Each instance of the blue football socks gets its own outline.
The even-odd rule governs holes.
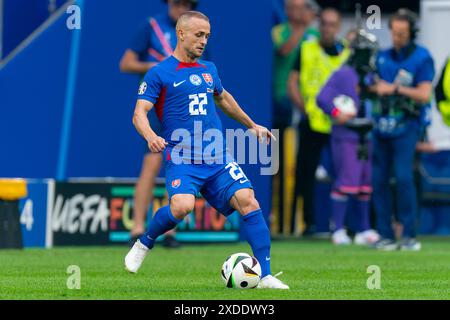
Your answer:
[[[162,207],[156,212],[151,221],[149,225],[148,230],[139,240],[143,244],[150,249],[154,247],[154,242],[156,241],[157,237],[174,228],[174,227],[183,220],[176,219],[173,215],[170,210],[170,205],[165,205],[167,206]]]
[[[254,255],[260,264],[261,265],[262,275],[261,277],[271,274],[270,267],[270,244],[271,246],[270,232],[263,217],[261,209],[257,209],[259,210],[254,211],[243,217],[244,224],[245,224],[247,240],[251,247]]]

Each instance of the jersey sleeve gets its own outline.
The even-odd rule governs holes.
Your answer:
[[[217,67],[213,64],[212,64],[214,71],[213,79],[214,81],[214,95],[218,96],[221,95],[224,89],[223,88],[221,80],[218,73]]]
[[[145,55],[151,46],[150,40],[152,31],[150,24],[147,21],[141,25],[134,35],[129,45],[129,49],[133,51],[139,55],[141,57]]]
[[[150,69],[145,76],[139,87],[137,98],[138,100],[140,99],[148,101],[154,105],[158,98],[159,98],[162,87],[162,82],[159,76],[157,71],[158,67],[157,66]]]
[[[272,30],[271,35],[272,33],[272,41],[275,49],[277,50],[285,44],[288,39],[289,38],[283,37],[283,25],[281,24],[273,27]]]
[[[342,73],[339,69],[338,71],[334,72],[324,86],[323,86],[316,99],[317,105],[321,109],[327,114],[335,118],[338,112],[334,104],[334,98],[339,95],[340,89],[340,85],[342,82],[347,80],[342,77]]]
[[[415,76],[416,83],[427,82],[432,82],[434,78],[435,74],[434,64],[433,59],[431,55],[427,55],[420,67],[419,67]]]

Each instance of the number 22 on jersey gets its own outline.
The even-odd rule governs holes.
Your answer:
[[[203,107],[208,104],[208,100],[207,95],[206,93],[202,93],[198,94],[193,94],[188,96],[191,101],[189,105],[189,111],[190,115],[194,116],[199,115],[207,115],[207,110]]]

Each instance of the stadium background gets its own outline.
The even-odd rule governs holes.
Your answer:
[[[29,179],[29,198],[21,201],[22,228],[25,246],[51,246],[55,238],[49,230],[49,215],[56,204],[55,190],[64,194],[67,199],[78,193],[103,195],[110,213],[107,224],[109,240],[112,226],[112,204],[116,204],[121,225],[115,239],[124,241],[123,233],[127,228],[124,205],[130,206],[133,178],[138,175],[142,154],[142,142],[132,126],[131,119],[138,78],[119,73],[118,62],[138,24],[147,17],[164,9],[163,1],[151,0],[116,1],[96,0],[75,1],[82,9],[82,29],[70,31],[66,27],[67,14],[65,8],[71,1],[51,1],[55,10],[51,16],[48,10],[49,0],[2,0],[3,16],[0,73],[0,135],[2,139],[2,156],[0,160],[0,177],[23,177]],[[219,67],[223,83],[236,97],[257,122],[270,127],[271,117],[272,45],[269,32],[276,20],[277,1],[231,1],[201,1],[199,9],[211,17],[213,34],[209,45],[210,57]],[[444,180],[422,179],[425,191],[429,190],[430,204],[421,209],[421,233],[450,234],[450,208],[446,203],[450,188],[447,182],[450,175],[449,144],[441,143],[441,152],[423,157],[422,165],[431,176]],[[408,6],[421,11],[421,30],[419,41],[428,46],[434,57],[438,73],[450,49],[450,42],[446,41],[444,32],[434,30],[449,30],[449,1],[407,1]],[[266,216],[271,208],[271,177],[259,175],[257,166],[243,166],[256,188],[256,193]],[[328,184],[319,184],[317,196],[318,209],[322,231],[327,231],[329,210],[327,202]],[[353,1],[318,1],[322,5],[334,5],[345,11],[343,33],[352,25]],[[379,37],[382,46],[388,45],[386,15],[403,4],[399,2],[389,7],[381,5],[383,16],[383,28],[375,32]],[[439,123],[439,115],[434,111],[435,120],[431,129],[431,136],[448,142],[449,130]],[[58,240],[60,244],[89,244],[90,240],[84,236],[71,239]],[[104,232],[98,232],[93,243],[107,243]],[[222,116],[224,127],[237,128],[236,122]],[[232,222],[226,228],[236,232],[239,225]],[[61,226],[59,230],[70,235],[69,231]],[[99,214],[100,200],[94,214]],[[69,180],[80,184],[64,184]],[[370,3],[361,2],[364,8]],[[445,10],[435,10],[436,6]]]

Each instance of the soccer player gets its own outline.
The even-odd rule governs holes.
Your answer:
[[[172,54],[177,42],[175,27],[177,19],[186,12],[195,8],[198,4],[198,0],[165,0],[167,3],[167,11],[161,13],[149,18],[143,23],[134,37],[129,47],[125,52],[120,62],[120,68],[122,72],[137,74],[143,78],[146,72],[158,63]],[[161,153],[151,153],[145,145],[147,152],[143,160],[140,175],[135,190],[133,224],[131,232],[131,243],[134,243],[145,231],[145,220],[153,194],[153,190],[156,178],[160,171],[162,160]],[[166,234],[162,245],[169,248],[177,248],[179,245],[174,236],[175,232],[172,230]],[[161,126],[153,109],[149,114],[150,122],[153,130],[159,135],[161,131]]]
[[[176,28],[178,42],[173,55],[157,65],[147,73],[140,87],[133,120],[136,129],[147,141],[151,152],[162,152],[167,161],[166,166],[166,183],[170,204],[159,209],[155,214],[145,235],[136,242],[125,258],[125,266],[128,271],[136,273],[159,235],[175,227],[194,207],[196,195],[201,192],[203,196],[213,207],[226,216],[237,210],[242,216],[247,232],[247,239],[262,268],[262,277],[259,288],[289,289],[289,287],[271,274],[270,267],[270,233],[249,181],[238,164],[227,155],[224,147],[216,151],[214,156],[204,158],[205,142],[187,141],[176,139],[183,133],[188,132],[192,141],[199,137],[197,132],[199,125],[203,132],[214,130],[221,132],[222,126],[216,111],[217,104],[227,115],[235,119],[248,128],[257,136],[261,143],[265,138],[268,144],[273,136],[267,128],[256,124],[252,120],[240,107],[231,94],[223,88],[216,67],[213,63],[199,59],[203,54],[210,35],[210,26],[208,17],[199,12],[191,11],[179,17]],[[162,123],[163,137],[157,136],[149,125],[147,114],[153,107]],[[177,151],[183,144],[183,151],[181,157]]]
[[[366,110],[366,104],[368,96],[368,88],[372,83],[368,81],[373,77],[375,70],[375,58],[377,47],[376,38],[371,34],[366,33],[363,29],[358,29],[350,46],[352,53],[347,62],[331,76],[317,97],[317,105],[327,114],[334,119],[334,123],[331,135],[332,158],[335,171],[335,180],[331,194],[332,204],[332,223],[333,227],[332,242],[337,245],[347,245],[353,243],[344,227],[349,198],[353,196],[356,200],[356,232],[354,242],[359,245],[372,244],[379,240],[379,236],[375,231],[370,229],[369,208],[370,195],[372,190],[371,183],[371,171],[370,146],[366,136],[372,125],[369,114]]]

